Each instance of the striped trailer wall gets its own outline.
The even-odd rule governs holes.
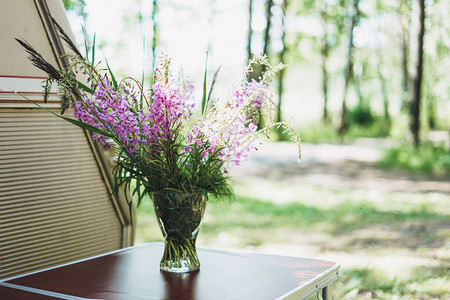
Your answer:
[[[70,32],[62,3],[58,0],[2,0],[2,16],[0,26],[0,59],[0,280],[115,250],[132,245],[134,231],[124,195],[111,197],[111,163],[113,154],[92,142],[88,133],[49,113],[37,108],[24,99],[23,95],[37,101],[42,100],[41,85],[44,74],[30,65],[25,53],[13,39],[21,35],[32,43],[36,43],[36,48],[53,63],[61,63],[55,54],[61,51],[55,48],[60,41],[49,42],[54,34],[48,34],[52,29],[43,19],[43,14],[48,11]],[[58,114],[58,99],[55,90],[46,107]],[[64,116],[72,116],[70,109]]]
[[[83,131],[43,111],[32,109],[0,109],[0,278],[34,270],[117,249],[122,245],[121,227],[113,206],[108,201],[109,197],[93,154]]]

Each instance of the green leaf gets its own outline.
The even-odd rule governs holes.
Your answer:
[[[85,24],[82,24],[82,30],[84,39],[85,53],[86,57],[86,61],[89,61],[89,51],[88,38]]]
[[[204,74],[203,83],[203,91],[201,109],[203,117],[204,116],[206,112],[207,96],[207,64],[208,62],[209,48],[206,53],[206,57]]]
[[[96,34],[94,33],[92,48],[91,63],[93,65],[94,65],[95,59],[95,48],[96,38]]]
[[[215,85],[218,74],[221,68],[221,66],[219,66],[215,73],[214,73],[211,85],[209,91],[207,99],[206,106],[207,106],[211,98],[212,92],[214,88],[214,84]]]
[[[145,71],[143,66],[142,71],[141,86],[142,92],[144,89],[144,85]],[[144,67],[145,57],[145,49],[146,51],[145,44],[145,36],[144,34],[143,41],[143,65]],[[143,93],[140,93],[140,98],[139,100],[141,110],[143,107]]]
[[[32,100],[21,94],[20,95],[30,102],[42,109],[60,118],[77,126],[83,129],[96,133],[103,135],[106,137],[114,138],[116,136],[115,135],[109,132],[101,130],[95,127],[75,119],[73,119],[59,115],[43,107],[37,103]]]
[[[109,132],[101,130],[88,124],[82,122],[75,119],[73,119],[61,116],[50,111],[48,111],[59,117],[83,129],[96,133],[100,134],[106,137],[114,138],[116,136],[115,135]]]
[[[118,87],[118,85],[117,81],[114,75],[111,70],[107,60],[105,59],[106,64],[109,72],[110,73],[112,82],[115,89],[116,91]]]
[[[75,80],[77,84],[77,87],[86,92],[90,94],[94,93],[93,92],[93,90],[76,79]]]

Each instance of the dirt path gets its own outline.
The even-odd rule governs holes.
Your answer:
[[[436,192],[450,194],[450,182],[448,178],[438,178],[394,170],[384,170],[377,167],[375,162],[381,157],[383,149],[391,143],[387,140],[362,139],[352,144],[348,145],[322,144],[302,144],[302,160],[300,165],[297,161],[295,145],[290,143],[267,143],[260,145],[247,162],[237,168],[230,168],[232,176],[237,180],[245,180],[246,176],[284,180],[292,182],[298,182],[331,188],[366,189],[388,192],[400,192],[425,193]]]

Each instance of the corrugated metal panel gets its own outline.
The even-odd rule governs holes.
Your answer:
[[[98,165],[86,136],[82,130],[44,111],[36,109],[15,109],[5,108],[0,110],[0,279],[111,251],[123,246],[122,225],[109,196]]]

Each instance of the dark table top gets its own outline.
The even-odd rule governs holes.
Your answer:
[[[0,281],[0,299],[76,299],[80,300],[89,299],[127,300],[136,299],[267,299],[302,299],[318,291],[338,278],[338,265],[333,262],[311,259],[251,253],[198,247],[198,254],[201,264],[200,271],[179,274],[159,271],[159,262],[163,252],[163,243],[150,243],[127,248],[84,260],[21,276]]]

